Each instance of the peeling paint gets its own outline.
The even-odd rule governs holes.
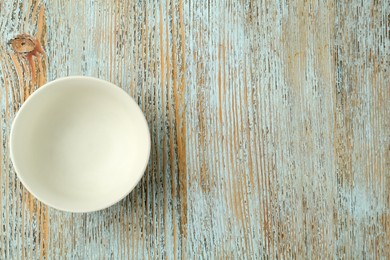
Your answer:
[[[389,2],[384,0],[372,1],[180,1],[68,1],[64,2],[31,0],[27,1],[6,1],[0,3],[0,66],[1,108],[0,241],[0,259],[22,258],[113,259],[189,259],[206,258],[229,259],[352,258],[385,259],[389,257],[390,237],[389,110],[390,106],[389,47]],[[8,139],[12,119],[20,106],[31,92],[48,80],[69,75],[90,75],[110,81],[120,86],[134,98],[145,114],[150,127],[152,139],[151,159],[144,177],[132,193],[119,203],[105,210],[87,214],[71,214],[48,208],[30,195],[17,179],[8,154]],[[45,51],[30,62],[7,43],[23,32],[38,40]],[[36,71],[36,81],[31,76],[31,71]]]

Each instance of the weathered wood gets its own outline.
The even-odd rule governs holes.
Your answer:
[[[0,36],[1,128],[0,259],[64,258],[69,259],[136,259],[151,258],[188,259],[209,258],[230,259],[293,258],[376,258],[390,258],[390,115],[390,52],[390,4],[387,0],[364,1],[171,1],[59,1],[0,1]],[[105,210],[87,214],[71,214],[49,208],[32,197],[17,179],[8,154],[10,126],[17,110],[33,91],[47,81],[67,75],[89,75],[108,80],[122,87],[136,100],[147,117],[152,137],[151,158],[145,176],[133,192],[121,202]],[[42,51],[29,56],[21,52],[22,46],[8,41],[24,33],[39,41]]]

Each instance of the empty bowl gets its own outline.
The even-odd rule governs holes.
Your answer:
[[[136,185],[142,177],[148,163],[150,150],[150,136],[147,122],[142,112],[134,100],[123,90],[109,82],[91,77],[78,76],[58,79],[48,83],[34,92],[21,107],[12,124],[10,139],[10,154],[16,173],[23,184],[37,199],[54,208],[71,212],[87,212],[99,210],[111,206],[126,196]]]

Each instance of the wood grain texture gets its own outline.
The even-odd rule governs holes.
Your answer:
[[[9,0],[0,2],[0,42],[1,126],[0,259],[237,259],[343,258],[348,259],[390,259],[390,6],[387,0],[311,1],[126,1],[80,1]],[[71,214],[49,208],[32,197],[20,183],[10,161],[8,140],[12,121],[20,106],[36,88],[48,81],[68,75],[89,75],[111,81],[126,90],[139,104],[149,123],[152,139],[151,158],[145,175],[133,192],[119,203],[105,210],[87,214]],[[30,34],[41,42],[44,52],[33,57],[33,65],[25,56],[17,54],[8,41],[22,33]]]

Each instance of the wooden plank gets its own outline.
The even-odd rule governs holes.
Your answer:
[[[48,250],[49,222],[48,210],[47,206],[37,201],[28,193],[17,179],[11,164],[8,152],[9,148],[8,140],[11,122],[19,107],[35,89],[43,85],[46,81],[46,56],[39,46],[46,43],[46,26],[44,5],[38,2],[28,4],[6,3],[2,6],[1,14],[6,14],[2,20],[2,35],[7,35],[6,41],[17,36],[13,28],[21,33],[28,28],[33,37],[22,35],[18,38],[1,46],[2,88],[2,120],[4,124],[2,128],[2,162],[1,173],[3,182],[2,183],[2,239],[1,244],[2,258],[6,259],[17,258],[46,258]],[[29,54],[23,54],[23,47],[29,45],[33,48]],[[9,15],[20,14],[20,19],[12,19]],[[20,45],[22,41],[24,46]]]
[[[18,0],[0,2],[0,32],[3,37],[0,46],[1,121],[0,228],[0,259],[45,259],[50,258],[91,259],[185,259],[210,258],[227,259],[306,258],[390,258],[390,163],[389,122],[390,94],[389,54],[390,38],[389,23],[390,3],[384,0],[366,1],[224,1],[72,1]],[[8,154],[10,126],[17,110],[33,91],[47,81],[69,75],[89,75],[108,80],[120,86],[134,98],[147,117],[152,137],[151,159],[144,177],[132,193],[119,203],[105,210],[87,214],[66,213],[46,207],[30,195],[17,179]],[[19,53],[8,41],[25,32],[40,42],[44,51],[30,58]]]

